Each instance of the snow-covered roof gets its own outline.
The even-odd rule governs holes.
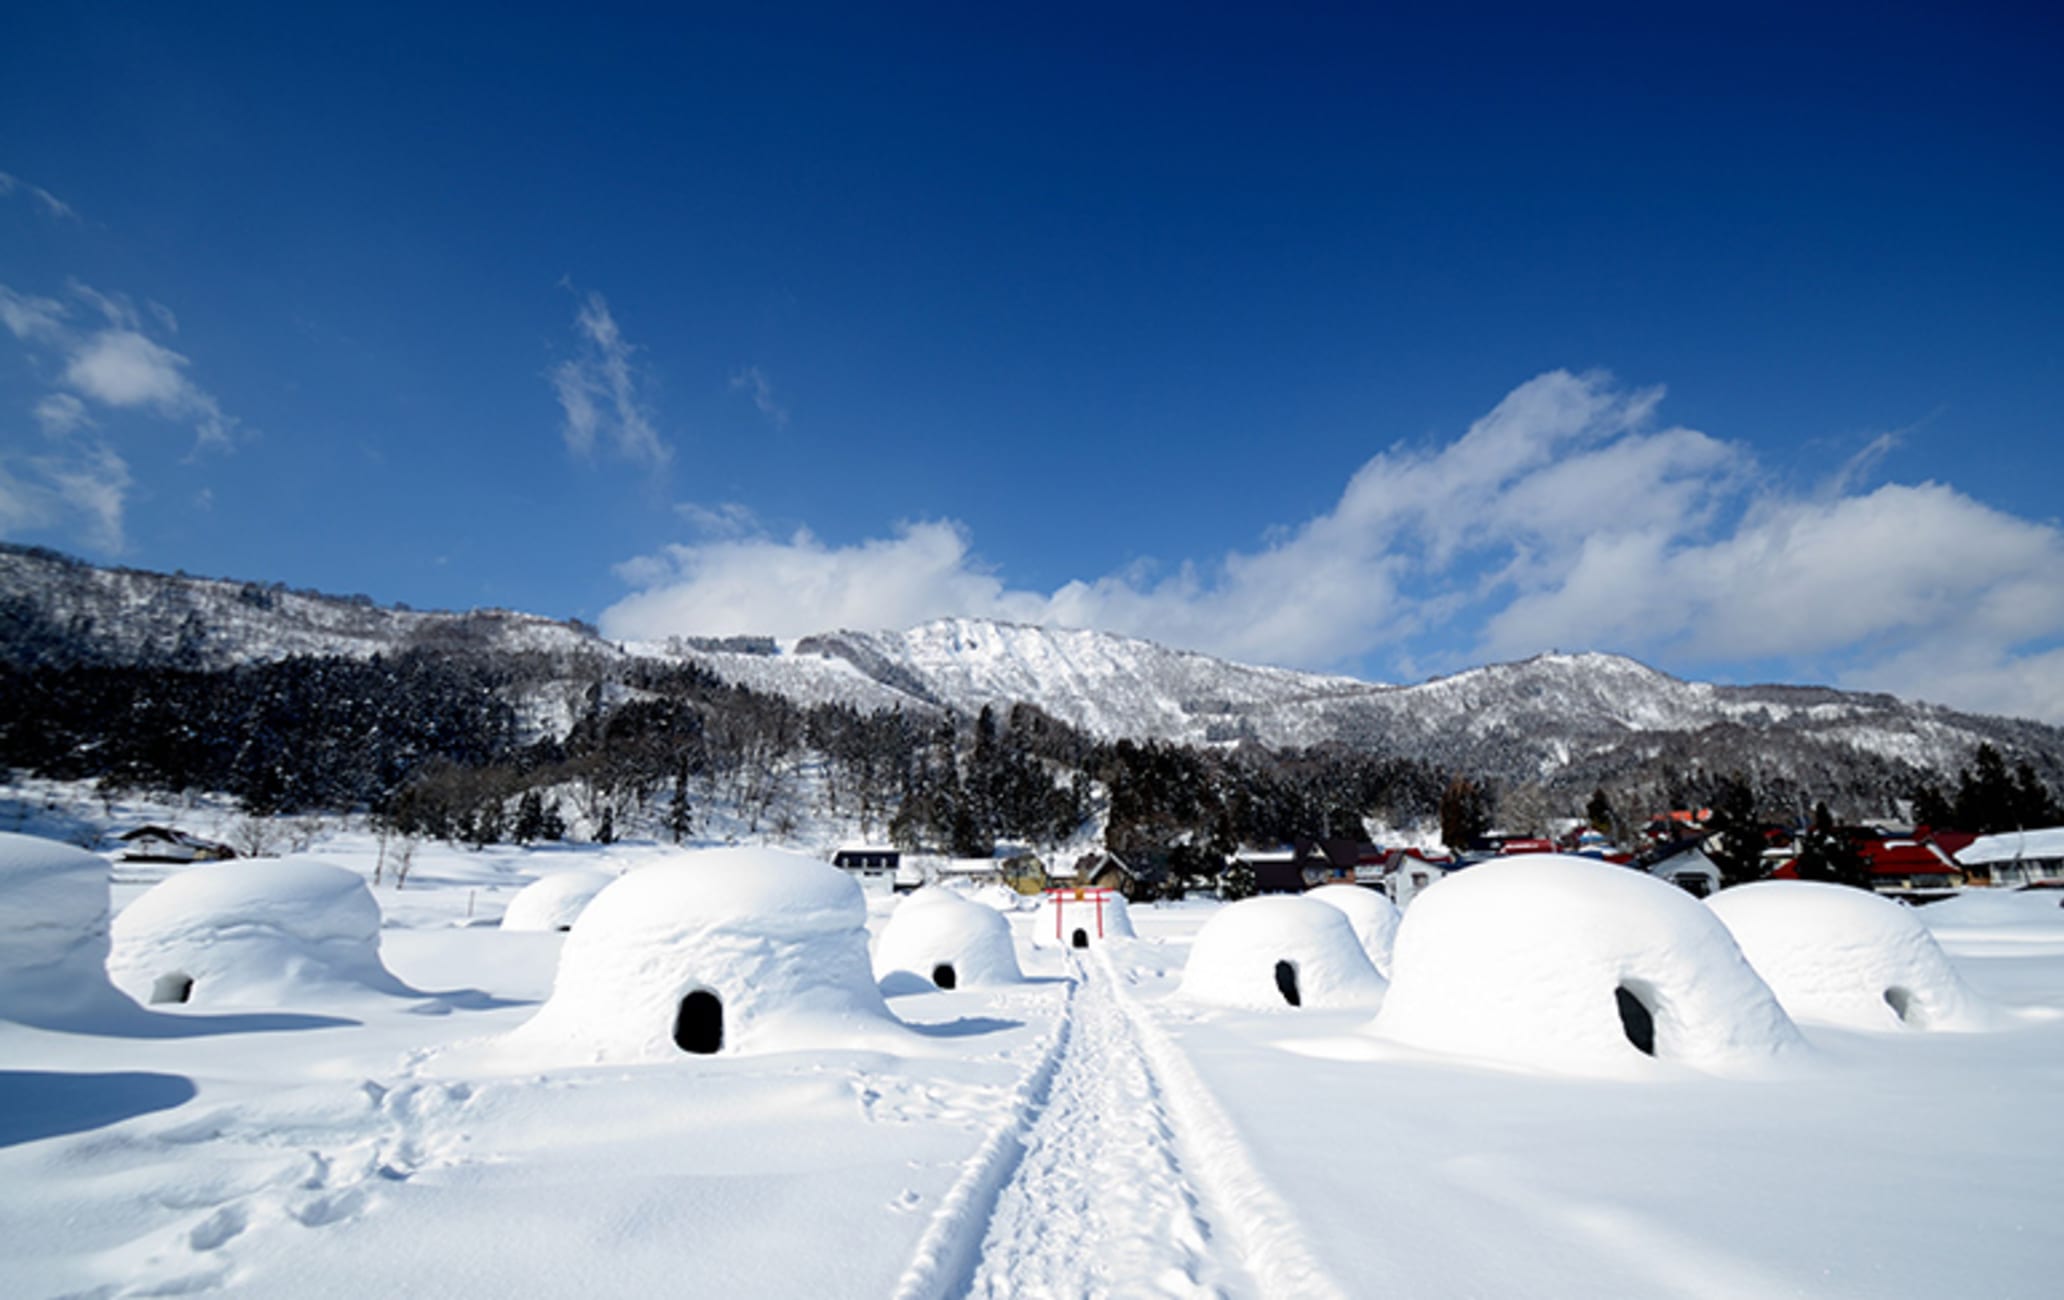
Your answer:
[[[1956,854],[1956,860],[1969,866],[2023,860],[2041,860],[2064,859],[2064,826],[2034,830],[2010,832],[1980,837]]]

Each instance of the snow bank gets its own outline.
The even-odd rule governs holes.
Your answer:
[[[109,896],[107,863],[74,846],[27,835],[0,832],[0,1018],[44,1027],[80,1027],[106,1014],[133,1015],[136,1009],[110,985],[107,973]]]
[[[1388,977],[1400,913],[1394,903],[1382,893],[1357,885],[1338,884],[1322,886],[1306,892],[1302,897],[1332,906],[1345,914],[1359,943],[1380,974]]]
[[[1044,897],[1033,918],[1030,938],[1035,946],[1050,948],[1086,947],[1110,938],[1136,938],[1124,897],[1115,890],[1051,891]]]
[[[1915,917],[1931,930],[2007,927],[2064,928],[2064,890],[1998,890],[1971,890],[1952,898],[1916,909]]]
[[[231,861],[182,871],[146,891],[115,918],[107,969],[116,984],[140,1003],[226,1007],[276,1006],[310,996],[368,989],[404,995],[410,991],[386,970],[379,956],[381,912],[363,878],[349,869],[313,858]]]
[[[913,975],[941,988],[968,987],[1016,983],[1023,981],[1009,924],[997,910],[935,885],[913,892],[898,905],[881,934],[873,961],[876,979],[887,980],[900,973]]]
[[[596,1062],[678,1059],[684,1052],[727,1055],[842,1047],[901,1048],[913,1038],[892,1016],[869,970],[864,893],[848,875],[818,859],[767,848],[730,848],[674,854],[670,860],[630,872],[597,894],[565,941],[552,994],[536,1016],[502,1040],[506,1047],[559,1061]]]
[[[501,921],[501,929],[516,931],[568,931],[590,901],[618,877],[600,871],[578,870],[547,875],[526,886],[513,897]]]
[[[1722,891],[1707,904],[1729,929],[1746,957],[1792,1017],[1864,1029],[1986,1029],[2003,1023],[1996,1009],[1967,986],[1913,911],[1894,902],[1854,888],[1821,882],[1766,881]]]
[[[1274,1010],[1288,1005],[1320,1008],[1376,1006],[1384,996],[1385,982],[1366,953],[1344,911],[1307,897],[1255,897],[1227,905],[1209,919],[1195,937],[1179,990],[1184,997],[1216,1005]]]
[[[1644,1038],[1655,1057],[1714,1071],[1747,1070],[1802,1045],[1796,1029],[1713,912],[1685,892],[1644,873],[1591,860],[1557,855],[1530,855],[1461,870],[1414,902],[1398,929],[1389,993],[1371,1031],[1409,1046],[1560,1073],[1626,1075],[1641,1073]]]

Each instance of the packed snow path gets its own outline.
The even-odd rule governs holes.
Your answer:
[[[919,1268],[933,1285],[906,1277],[905,1292],[961,1294],[973,1297],[1252,1296],[1341,1294],[1310,1257],[1287,1212],[1255,1175],[1229,1125],[1175,1050],[1127,999],[1106,952],[1070,961],[1074,982],[1062,1028],[1047,1059],[1031,1073],[1020,1108],[972,1167],[938,1226],[981,1238],[962,1270]],[[1220,1215],[1240,1216],[1234,1232],[1218,1222]],[[936,1263],[941,1251],[921,1252]]]

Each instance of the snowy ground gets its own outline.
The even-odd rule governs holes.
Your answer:
[[[0,1025],[0,1293],[11,1297],[229,1292],[260,1295],[1142,1296],[2050,1296],[2064,1272],[2064,1237],[2053,1225],[2064,1122],[2064,911],[2027,906],[1943,915],[1942,942],[1977,989],[2024,1013],[2002,1033],[1871,1034],[1804,1027],[1815,1053],[1779,1076],[1741,1082],[1670,1070],[1638,1082],[1579,1080],[1465,1066],[1424,1055],[1338,1051],[1369,1019],[1368,1011],[1235,1012],[1192,1006],[1171,995],[1209,903],[1135,910],[1140,939],[1083,954],[1033,950],[1017,920],[1026,985],[892,997],[923,1049],[899,1056],[851,1051],[502,1073],[472,1043],[523,1023],[549,990],[562,935],[493,929],[513,891],[540,873],[576,865],[629,866],[658,849],[464,850],[424,846],[405,889],[380,888],[386,962],[420,997],[373,995],[255,1017],[167,1016],[164,1036],[101,1037]],[[373,841],[333,832],[316,850],[369,871]],[[156,874],[123,867],[114,894],[123,906]]]

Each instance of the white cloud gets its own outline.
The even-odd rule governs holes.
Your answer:
[[[714,534],[620,566],[619,578],[640,589],[601,616],[610,636],[645,638],[675,633],[796,635],[833,627],[897,627],[953,613],[1102,628],[1250,661],[1329,668],[1385,651],[1401,663],[1518,656],[1552,648],[1623,650],[1687,670],[1788,662],[1837,674],[1845,685],[1895,690],[1968,707],[2064,720],[2064,532],[1992,509],[1941,484],[1862,486],[1887,444],[1880,440],[1802,495],[1759,484],[1750,450],[1688,429],[1653,427],[1662,390],[1621,391],[1606,377],[1553,371],[1521,385],[1452,444],[1386,449],[1356,471],[1333,508],[1250,549],[1160,574],[1143,567],[1068,583],[1049,593],[1013,589],[974,558],[967,528],[952,520],[901,525],[891,537],[832,547],[805,530],[785,539]]]
[[[197,449],[230,447],[237,421],[225,414],[216,398],[189,378],[190,359],[145,335],[140,314],[125,296],[105,294],[75,281],[69,286],[73,296],[106,318],[104,327],[83,329],[73,324],[73,309],[57,299],[26,296],[0,285],[0,323],[35,354],[54,363],[64,391],[44,395],[32,409],[45,432],[63,433],[90,421],[82,398],[115,410],[143,410],[194,429]],[[170,314],[154,306],[153,314],[162,319]]]
[[[46,530],[68,530],[89,548],[113,556],[124,549],[124,509],[132,481],[126,461],[111,447],[98,442],[68,447],[57,453],[33,456],[0,455],[0,537]]]
[[[47,437],[62,438],[81,428],[90,427],[93,423],[82,400],[70,393],[52,393],[38,400],[32,409],[32,414]]]
[[[771,382],[759,366],[754,365],[735,375],[729,381],[730,388],[735,391],[742,390],[748,392],[760,413],[778,428],[786,425],[789,415],[787,409],[776,400]]]
[[[25,195],[48,216],[62,220],[77,220],[77,213],[67,204],[45,189],[21,180],[10,174],[0,171],[0,198],[18,194]]]
[[[636,348],[625,340],[602,295],[591,291],[581,300],[575,322],[580,354],[554,367],[549,376],[563,411],[563,435],[570,452],[583,457],[592,455],[598,442],[606,439],[623,458],[663,468],[671,458],[671,449],[659,436],[637,392],[638,375],[631,361]]]

